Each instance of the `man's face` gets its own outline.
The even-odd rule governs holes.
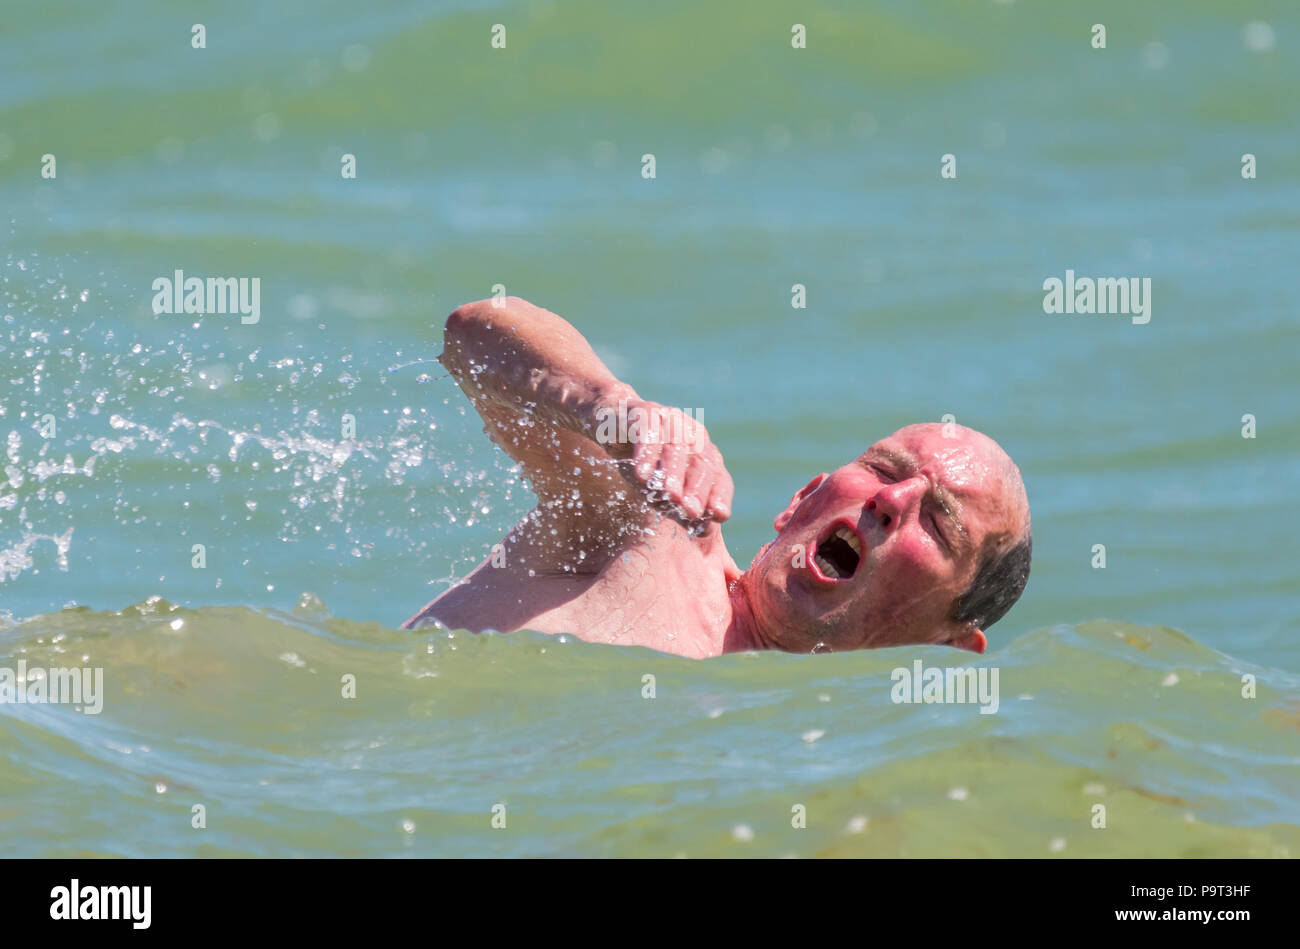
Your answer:
[[[834,651],[912,643],[945,643],[982,652],[984,634],[950,618],[954,601],[967,589],[985,552],[998,552],[1016,541],[1028,523],[1028,509],[1018,471],[995,441],[963,426],[934,423],[909,426],[876,443],[858,459],[807,484],[775,520],[778,539],[762,548],[744,577],[751,607],[764,636],[781,649],[806,653],[821,645]]]

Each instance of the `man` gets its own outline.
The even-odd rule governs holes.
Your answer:
[[[676,409],[645,401],[611,374],[578,331],[558,316],[518,298],[466,304],[448,317],[441,360],[477,409],[491,438],[522,466],[540,502],[463,582],[446,591],[405,624],[408,629],[436,621],[452,629],[571,633],[588,641],[645,646],[698,659],[740,650],[833,651],[914,643],[944,644],[983,653],[985,632],[1018,599],[1028,577],[1031,545],[1028,503],[1018,469],[993,439],[956,424],[919,424],[899,430],[835,472],[816,475],[775,519],[776,536],[742,573],[726,550],[719,525],[731,515],[733,483],[703,426]]]

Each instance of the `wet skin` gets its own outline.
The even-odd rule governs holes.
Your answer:
[[[721,525],[730,515],[734,486],[705,428],[677,411],[645,400],[610,374],[576,330],[558,316],[513,297],[498,306],[487,300],[461,307],[448,318],[442,360],[485,420],[485,432],[521,465],[539,499],[538,506],[508,533],[495,554],[406,623],[409,628],[436,620],[449,627],[508,632],[525,627],[545,633],[569,633],[590,641],[643,646],[698,658],[739,650],[833,651],[914,643],[939,643],[983,652],[984,632],[951,619],[953,603],[969,585],[983,554],[1007,548],[1028,527],[1028,506],[1017,468],[993,440],[961,425],[932,423],[909,426],[876,443],[858,459],[809,481],[774,520],[776,536],[742,573],[723,543]],[[626,408],[666,412],[660,439],[598,445],[600,413],[617,410],[620,400]],[[675,430],[686,434],[674,441],[662,436]]]

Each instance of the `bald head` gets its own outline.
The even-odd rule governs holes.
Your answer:
[[[996,441],[978,430],[955,423],[926,422],[905,426],[876,445],[895,441],[918,447],[933,458],[947,462],[947,474],[955,482],[962,485],[973,485],[982,480],[992,499],[1020,527],[1028,527],[1028,501],[1019,468]]]

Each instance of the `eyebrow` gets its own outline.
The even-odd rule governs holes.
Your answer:
[[[955,495],[947,488],[928,478],[930,486],[927,495],[936,503],[948,522],[958,534],[958,547],[968,547],[970,542],[969,534],[955,510],[957,500]],[[915,457],[886,448],[873,447],[861,457],[876,456],[907,472],[914,472],[917,468]]]

